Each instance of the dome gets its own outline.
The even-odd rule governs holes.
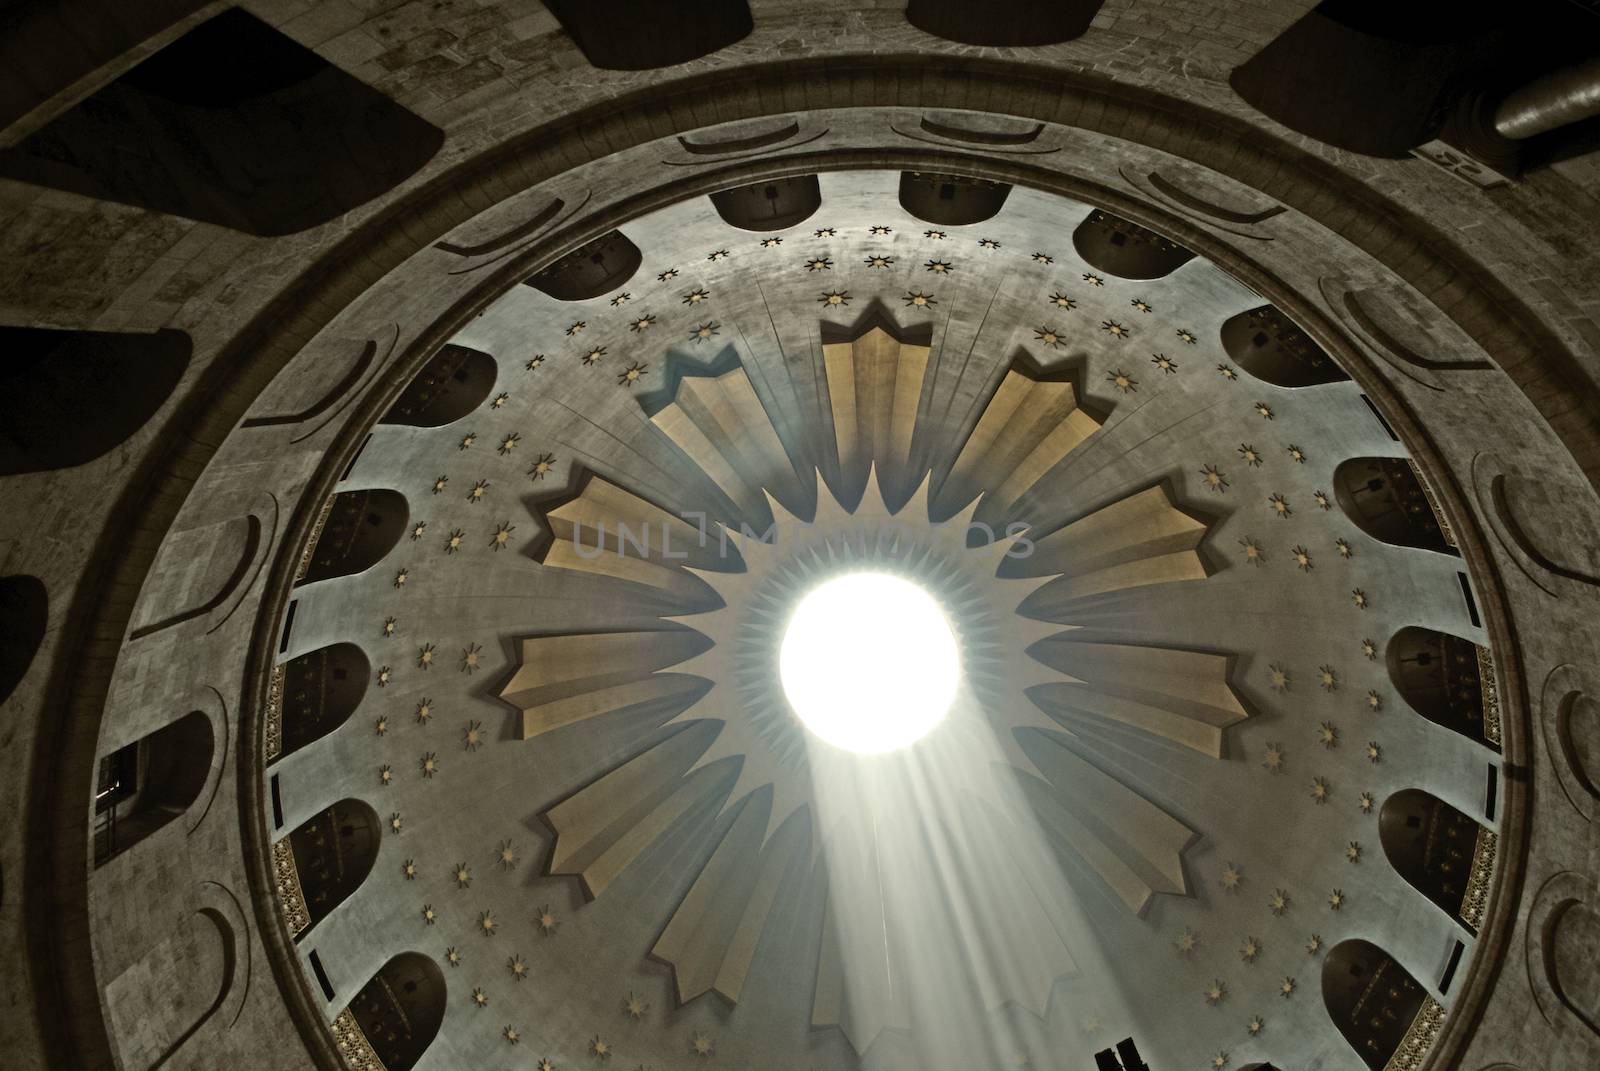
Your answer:
[[[14,120],[0,172],[40,264],[17,293],[5,492],[15,530],[1,586],[8,727],[24,756],[0,900],[27,967],[16,971],[24,1067],[209,1067],[248,1057],[275,1068],[444,1071],[455,1067],[1071,1068],[1581,1068],[1600,1051],[1590,970],[1597,901],[1585,836],[1595,813],[1595,473],[1592,214],[1582,134],[1558,125],[1506,156],[1433,117],[1446,90],[1509,110],[1544,73],[1487,57],[1525,31],[1497,23],[1442,35],[1321,6],[1303,16],[1218,10],[1227,45],[1149,5],[1000,3],[983,25],[959,4],[793,9],[729,4],[284,5],[138,28],[101,85],[39,101]],[[1379,124],[1285,100],[1316,54],[1375,39],[1368,88],[1426,61],[1427,85]]]

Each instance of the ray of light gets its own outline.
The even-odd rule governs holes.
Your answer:
[[[1132,1007],[1120,990],[1107,954],[1062,874],[1054,851],[974,694],[967,691],[942,727],[910,749],[878,756],[853,755],[811,738],[807,750],[829,881],[828,912],[812,1024],[838,1026],[858,1051],[866,1054],[884,1031],[903,1033],[915,1051],[915,1065],[935,1070],[1020,1066],[1049,1069],[1091,1067],[1087,1044],[1070,1051],[1049,1040],[1046,1021],[1067,1020],[1075,1035],[1088,1029],[1132,1032]]]

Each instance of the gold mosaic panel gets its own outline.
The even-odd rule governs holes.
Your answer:
[[[272,845],[274,881],[280,907],[286,924],[293,935],[298,936],[309,924],[309,914],[298,877],[290,840],[286,837]]]
[[[1484,731],[1485,738],[1498,746],[1502,746],[1502,738],[1499,695],[1494,663],[1490,649],[1479,644],[1476,649],[1480,682]]]
[[[1467,890],[1460,911],[1461,918],[1475,930],[1480,930],[1487,904],[1490,882],[1494,868],[1497,849],[1497,835],[1492,831],[1480,828],[1470,870]]]
[[[350,1010],[347,1008],[337,1016],[332,1025],[336,1046],[350,1071],[386,1071],[385,1065],[368,1040]]]
[[[1445,1018],[1445,1009],[1430,997],[1425,997],[1423,1005],[1394,1054],[1385,1066],[1385,1071],[1417,1071],[1422,1065],[1427,1055],[1438,1036]]]
[[[277,665],[272,668],[265,711],[264,742],[264,762],[271,762],[281,754],[283,740],[283,698],[285,675],[284,665]]]
[[[1457,541],[1449,522],[1440,506],[1436,495],[1414,460],[1407,459],[1413,473],[1434,516],[1443,538],[1450,547],[1457,547]]]

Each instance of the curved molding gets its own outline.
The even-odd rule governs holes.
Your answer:
[[[220,691],[208,685],[202,694],[205,698],[195,707],[204,711],[212,723],[214,737],[212,766],[205,784],[184,818],[186,833],[193,834],[208,816],[219,791],[230,752],[232,725],[226,700]]]
[[[663,156],[659,163],[674,167],[702,167],[709,164],[754,159],[780,151],[793,150],[827,136],[831,128],[826,126],[813,130],[807,130],[808,123],[789,117],[790,121],[774,130],[718,139],[695,140],[685,135],[678,135],[676,139],[687,156]]]
[[[515,253],[537,239],[540,233],[564,224],[574,218],[586,208],[594,192],[586,187],[581,198],[568,210],[564,198],[554,197],[551,202],[523,222],[474,242],[468,237],[465,244],[439,240],[433,248],[474,260],[470,265],[451,269],[447,274],[454,276],[475,272]]]
[[[925,132],[944,139],[991,146],[1006,146],[1030,144],[1038,139],[1046,126],[1043,122],[1036,123],[1029,129],[1013,132],[1005,132],[964,127],[951,123],[942,123],[924,115],[920,121],[920,128]]]
[[[244,542],[239,559],[219,590],[206,601],[153,623],[133,630],[128,637],[129,642],[137,641],[153,634],[208,615],[221,606],[243,582],[253,563],[257,563],[263,543],[263,526],[260,518],[253,512],[246,515],[246,530]],[[267,540],[270,546],[270,535]]]
[[[1583,908],[1593,913],[1597,911],[1596,889],[1588,877],[1575,871],[1562,871],[1548,878],[1532,896],[1524,937],[1526,977],[1537,1009],[1548,1025],[1556,1029],[1571,1025],[1579,1026],[1600,1038],[1600,1023],[1592,1009],[1579,1009],[1564,990],[1556,963],[1555,948],[1562,920],[1574,909]]]
[[[990,142],[980,142],[968,136],[941,135],[937,137],[931,137],[906,130],[895,124],[890,124],[890,130],[906,139],[927,144],[953,147],[980,144],[989,151],[1019,155],[1046,155],[1060,152],[1060,146],[1034,148],[1022,148]]]

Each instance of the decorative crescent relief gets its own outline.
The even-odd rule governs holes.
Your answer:
[[[1600,679],[1592,669],[1568,663],[1555,667],[1546,678],[1541,690],[1539,718],[1548,755],[1566,798],[1590,822],[1600,821]]]
[[[1544,1020],[1554,1028],[1568,1022],[1600,1038],[1600,975],[1592,968],[1600,958],[1600,907],[1597,903],[1597,891],[1589,877],[1574,871],[1564,871],[1551,876],[1532,896],[1525,932],[1526,969],[1535,1002]]]
[[[1519,475],[1509,471],[1494,453],[1480,452],[1474,456],[1471,468],[1474,495],[1498,542],[1536,586],[1557,599],[1567,583],[1600,588],[1600,564],[1589,540],[1576,533],[1560,533],[1556,539],[1531,519],[1555,513],[1555,505],[1586,501],[1587,491],[1564,487],[1546,480]]]

